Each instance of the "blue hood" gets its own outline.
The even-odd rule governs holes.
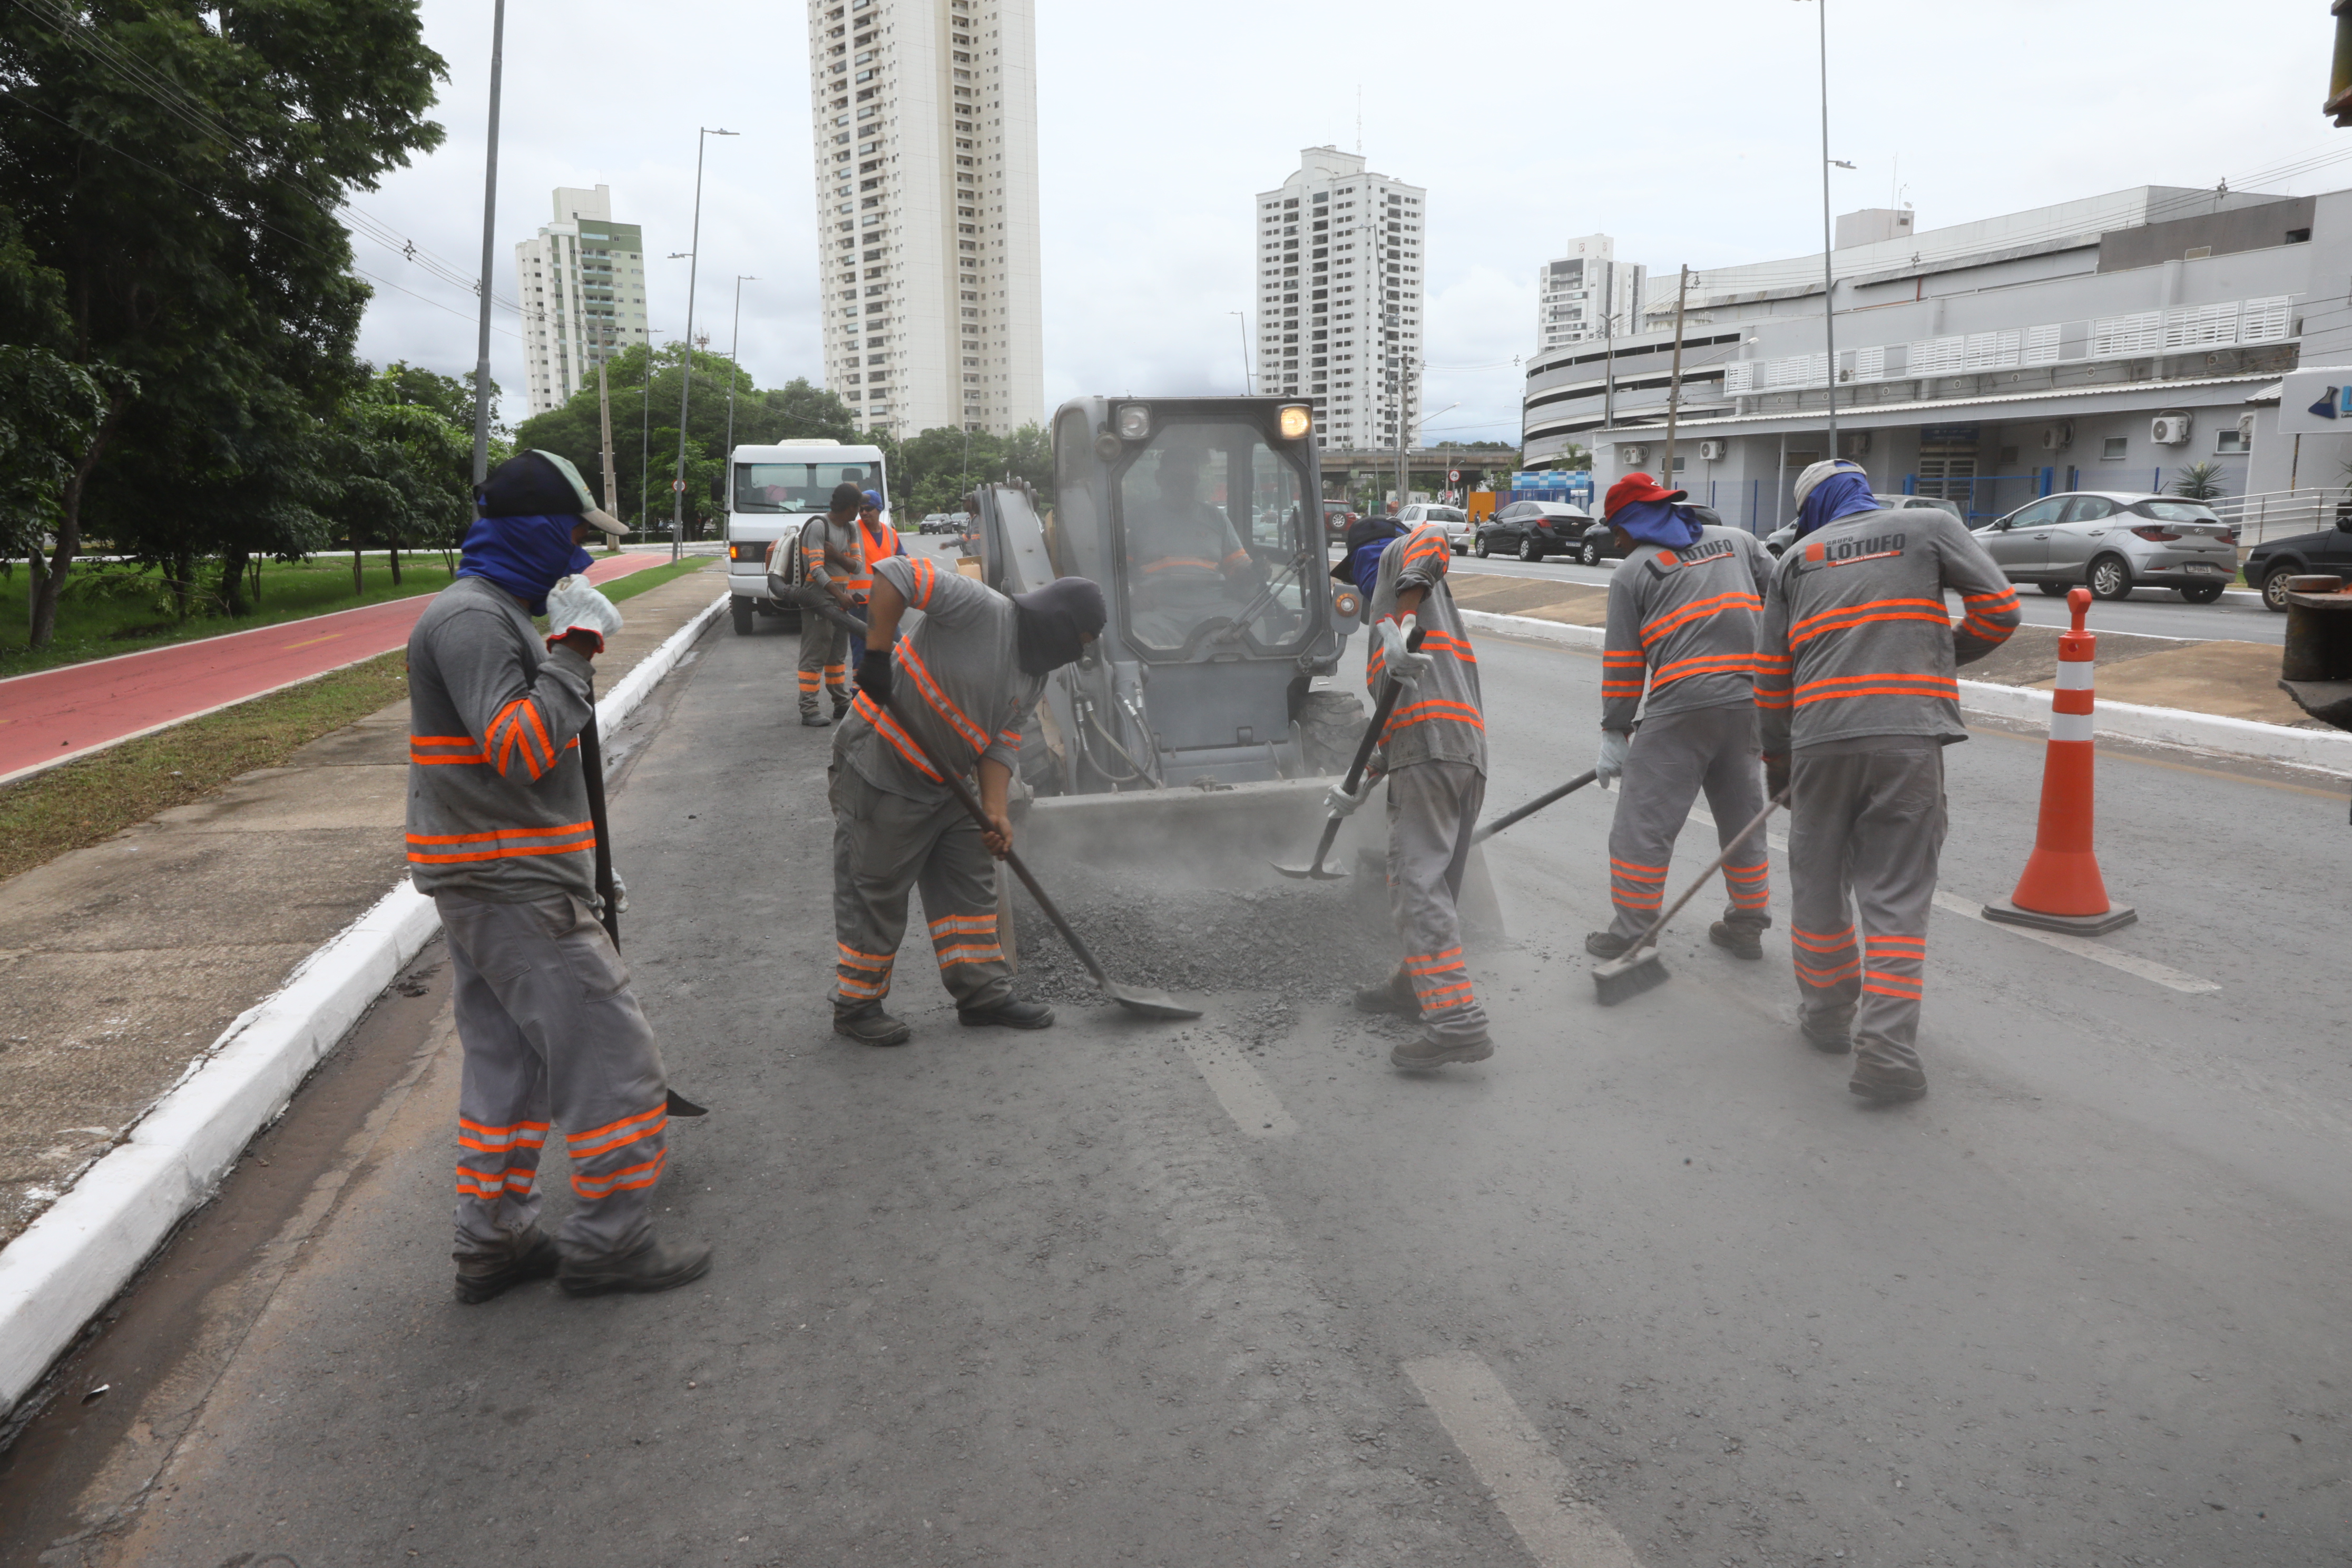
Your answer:
[[[481,576],[524,603],[533,616],[544,614],[547,593],[563,577],[588,570],[593,562],[590,552],[572,542],[572,534],[581,519],[569,514],[478,518],[462,543],[463,556],[457,576]]]
[[[1795,537],[1801,538],[1842,517],[1882,509],[1882,504],[1872,491],[1865,475],[1850,471],[1832,474],[1815,486],[1801,505]]]
[[[1670,549],[1685,549],[1701,538],[1701,525],[1684,506],[1664,501],[1636,502],[1624,504],[1606,520],[1609,526],[1622,530],[1637,542]]]

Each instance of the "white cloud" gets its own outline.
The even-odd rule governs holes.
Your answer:
[[[1801,255],[1820,245],[1815,9],[1789,0],[1664,0],[1642,7],[1506,0],[1458,14],[1381,0],[1343,7],[1198,0],[1176,12],[1043,0],[1038,19],[1047,393],[1237,391],[1242,334],[1231,312],[1251,304],[1252,195],[1282,181],[1307,144],[1355,145],[1360,82],[1363,148],[1373,168],[1429,187],[1429,352],[1430,376],[1431,435],[1514,439],[1519,373],[1509,362],[1532,345],[1534,268],[1575,234],[1612,233],[1623,257],[1664,270]],[[1907,198],[1927,228],[2145,183],[2210,185],[2307,153],[2352,153],[2352,141],[2320,118],[2331,23],[2309,0],[2246,0],[2226,16],[2180,0],[2058,5],[1995,0],[1959,11],[1903,0],[1837,0],[1831,11],[1832,153],[1861,167],[1832,174],[1837,211]],[[544,220],[552,186],[610,184],[619,220],[643,223],[653,257],[688,248],[698,123],[745,133],[708,144],[698,322],[724,350],[734,274],[745,272],[741,358],[763,385],[819,373],[803,12],[796,7],[509,0],[495,289],[512,297],[512,244]],[[478,263],[488,7],[425,0],[427,36],[453,67],[437,114],[451,132],[443,150],[362,200],[367,212],[470,273]],[[461,372],[474,361],[471,296],[362,241],[360,264],[450,309],[384,289],[369,313],[362,352]],[[648,262],[653,325],[673,338],[685,328],[686,261]],[[2306,192],[2352,184],[2347,161],[2260,188]],[[520,340],[496,336],[493,369],[519,409]]]

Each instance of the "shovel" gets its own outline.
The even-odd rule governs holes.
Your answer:
[[[1384,679],[1381,693],[1342,785],[1343,794],[1356,795],[1364,772],[1404,688],[1393,679]],[[1335,808],[1326,820],[1313,861],[1305,867],[1272,863],[1277,871],[1295,879],[1342,879],[1347,874],[1344,868],[1325,868],[1324,864],[1345,816]],[[1417,651],[1424,636],[1424,629],[1417,626],[1405,640],[1408,651]]]
[[[1587,771],[1558,787],[1532,800],[1505,816],[1479,826],[1473,835],[1472,843],[1480,843],[1597,780],[1597,771]]]
[[[1769,800],[1764,809],[1726,847],[1717,859],[1665,910],[1624,953],[1596,967],[1592,973],[1598,997],[1601,1005],[1611,1005],[1664,984],[1670,976],[1654,944],[1662,929],[1751,836],[1759,832],[1774,810],[1786,804],[1789,793],[1785,790]]]
[[[1008,849],[1003,858],[1108,998],[1133,1012],[1156,1019],[1178,1021],[1200,1017],[1202,1010],[1183,1005],[1163,992],[1127,987],[1112,980],[1015,852]],[[889,705],[890,715],[898,721],[898,730],[911,742],[931,769],[946,784],[984,833],[994,828],[975,795],[959,774],[940,765],[911,725],[908,723],[894,700]],[[887,652],[870,655],[887,658]]]
[[[579,736],[581,757],[594,836],[593,882],[603,909],[602,922],[617,953],[620,946],[616,889],[614,879],[598,719],[593,706]],[[667,1111],[669,1116],[690,1118],[707,1114],[707,1109],[695,1104],[671,1089],[667,1091]]]

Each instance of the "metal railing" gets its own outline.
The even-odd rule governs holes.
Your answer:
[[[2241,547],[2251,547],[2268,540],[2333,528],[2340,518],[2352,518],[2352,487],[2338,485],[2251,493],[2206,502],[2218,516],[2239,526]]]

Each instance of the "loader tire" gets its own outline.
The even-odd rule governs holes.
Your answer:
[[[1297,721],[1300,737],[1303,764],[1310,775],[1342,774],[1350,767],[1369,719],[1360,699],[1354,692],[1339,689],[1308,692],[1301,703]]]

